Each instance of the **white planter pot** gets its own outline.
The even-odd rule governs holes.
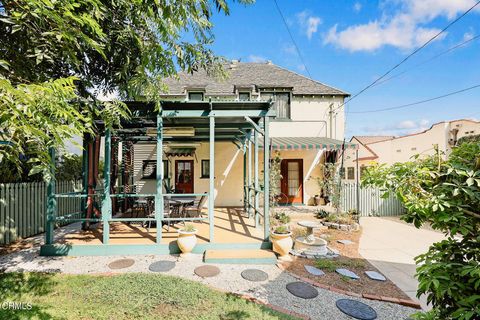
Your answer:
[[[178,246],[182,252],[181,256],[184,256],[190,254],[197,242],[197,240],[196,236],[197,230],[190,232],[185,231],[181,230],[178,230],[178,237],[177,242]]]
[[[272,232],[270,237],[273,245],[273,251],[279,255],[279,259],[285,261],[290,261],[291,259],[289,255],[289,253],[293,246],[293,240],[291,236],[292,234],[291,232],[284,234],[278,234],[274,232]]]

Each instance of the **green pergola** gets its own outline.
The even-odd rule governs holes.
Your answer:
[[[105,246],[114,251],[120,247],[131,248],[137,252],[154,253],[169,251],[168,245],[161,245],[162,234],[161,221],[178,220],[180,218],[168,218],[164,216],[163,171],[163,150],[164,142],[184,143],[201,142],[208,142],[210,158],[208,204],[208,218],[184,218],[180,220],[209,220],[209,244],[215,244],[214,225],[214,200],[215,142],[220,141],[232,142],[242,149],[244,154],[244,205],[249,217],[254,213],[256,226],[258,227],[260,216],[263,215],[264,243],[269,241],[269,179],[270,151],[269,120],[275,116],[271,101],[161,101],[160,110],[156,110],[154,103],[142,102],[126,102],[132,113],[132,118],[122,123],[119,128],[107,129],[101,121],[96,123],[98,130],[96,140],[99,141],[99,136],[104,136],[105,141],[104,148],[105,152],[103,178],[103,191],[97,194],[89,182],[92,175],[92,166],[90,162],[95,159],[94,143],[84,142],[83,191],[75,193],[60,194],[55,192],[55,180],[50,180],[47,190],[47,203],[45,244],[40,253],[44,255],[60,255],[69,254],[70,248],[54,243],[54,223],[60,220],[80,221],[84,223],[95,222],[103,222],[103,248],[97,248],[93,245],[77,247],[92,247],[90,251],[83,250],[82,254],[100,254],[106,252]],[[156,192],[151,194],[128,194],[124,192],[111,194],[110,190],[112,171],[110,166],[112,154],[112,136],[121,141],[151,141],[156,143]],[[156,246],[144,245],[141,249],[136,245],[109,245],[110,222],[133,221],[142,222],[155,221],[157,225]],[[155,218],[112,218],[112,198],[128,198],[131,197],[155,197]],[[64,197],[82,197],[82,218],[57,217],[57,198]],[[101,196],[101,216],[96,218],[85,215],[93,197]],[[190,136],[168,136],[163,133],[169,128],[180,128],[189,127],[194,128],[195,135]],[[262,148],[264,160],[263,176],[264,186],[259,185],[259,148]],[[205,194],[175,194],[175,196],[201,196]],[[260,211],[260,196],[263,192],[263,212]],[[51,169],[54,174],[55,163],[52,163]],[[52,160],[56,152],[51,150]],[[253,151],[253,169],[251,164]]]

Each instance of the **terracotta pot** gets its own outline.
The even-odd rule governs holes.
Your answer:
[[[197,240],[196,236],[197,230],[189,232],[188,231],[184,231],[180,229],[179,231],[178,229],[178,237],[177,242],[178,246],[182,252],[181,256],[189,255],[195,246],[197,242]]]
[[[285,234],[281,234],[273,232],[271,234],[271,239],[273,246],[273,251],[279,255],[279,259],[284,261],[288,261],[291,260],[289,253],[293,246],[293,240],[291,236],[293,234],[290,232]]]
[[[319,196],[315,196],[314,199],[316,207],[317,206],[322,206],[326,204],[325,198]]]

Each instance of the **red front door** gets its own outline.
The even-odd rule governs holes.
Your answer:
[[[177,193],[194,193],[194,175],[193,160],[176,160],[175,165],[175,188]]]
[[[281,182],[281,192],[282,194],[279,200],[280,203],[286,204],[299,203],[303,203],[303,159],[283,159],[281,163],[281,173],[282,177]]]

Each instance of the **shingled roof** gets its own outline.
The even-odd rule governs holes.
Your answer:
[[[221,80],[208,76],[204,70],[199,71],[192,74],[184,72],[178,73],[178,79],[172,78],[166,78],[165,83],[168,87],[168,94],[173,95],[183,95],[189,89],[199,89],[204,90],[207,95],[233,95],[235,92],[235,88],[251,88],[257,90],[263,88],[287,88],[291,89],[294,95],[333,95],[348,96],[349,94],[335,88],[275,65],[270,62],[264,63],[251,63],[233,62],[227,66],[229,76],[226,80]]]

